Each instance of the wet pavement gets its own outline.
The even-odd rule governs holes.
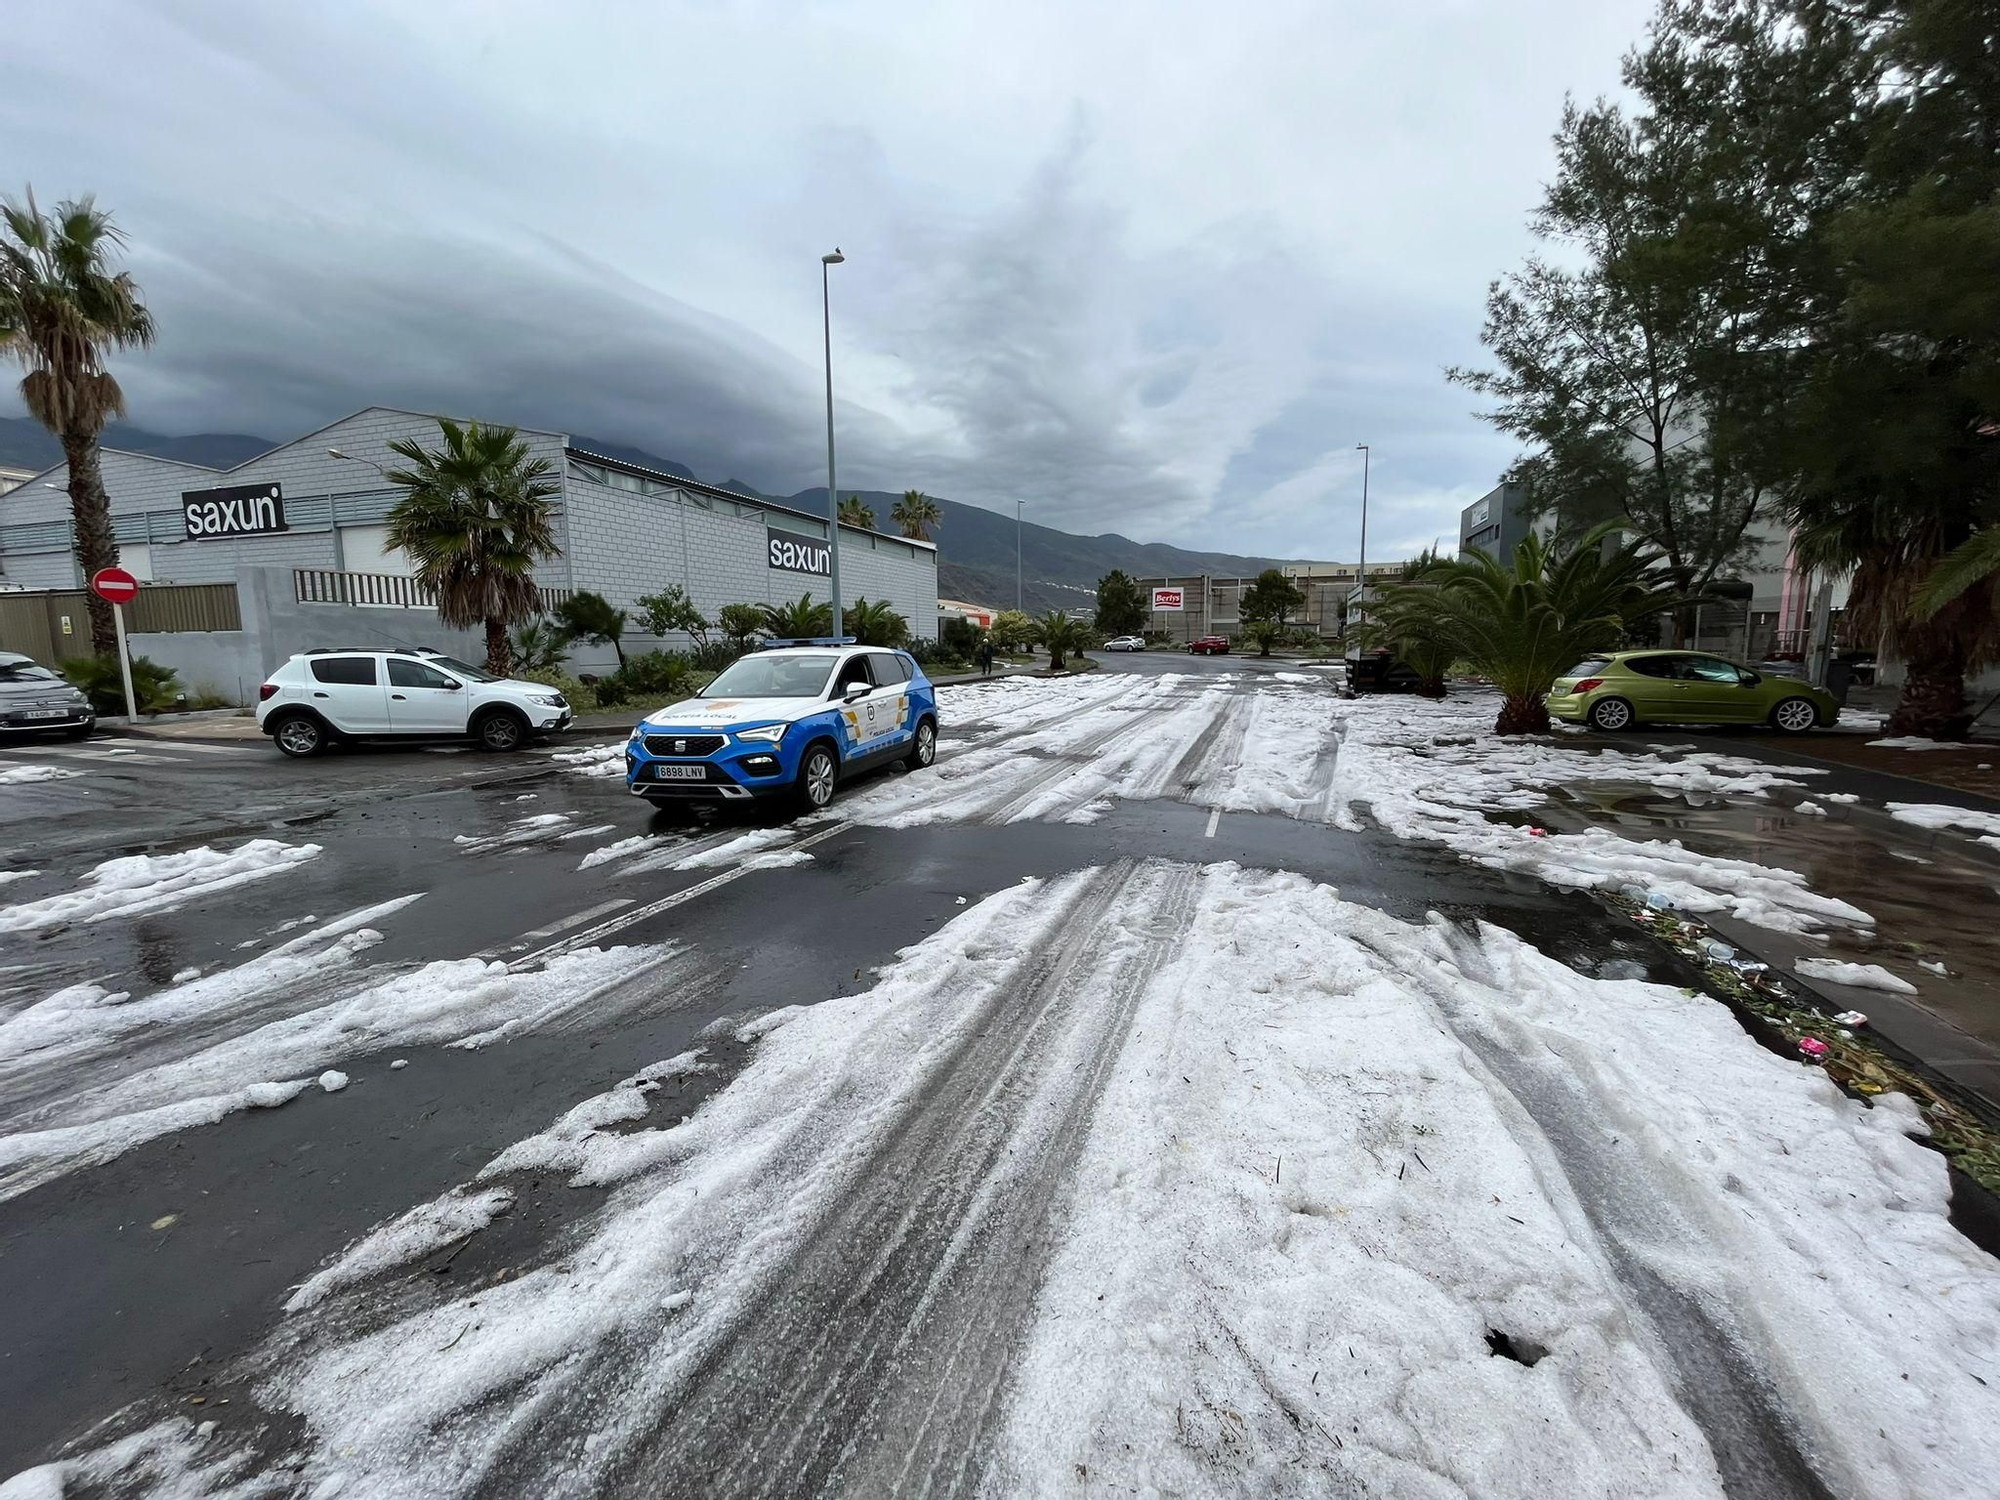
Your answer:
[[[1739,948],[1783,970],[1789,982],[1823,997],[1830,1011],[1857,1009],[1870,1016],[1873,1029],[1969,1090],[2000,1116],[2000,921],[2000,851],[1956,834],[1923,829],[1888,815],[1878,799],[1911,800],[1907,785],[1882,786],[1882,776],[1851,773],[1804,777],[1803,790],[1775,790],[1769,799],[1660,794],[1619,784],[1578,785],[1557,789],[1545,820],[1561,826],[1602,826],[1634,839],[1676,839],[1695,851],[1804,873],[1814,891],[1849,902],[1876,918],[1872,930],[1835,925],[1820,940],[1772,931],[1711,914],[1706,920]],[[1917,988],[1915,996],[1809,980],[1794,971],[1800,958],[1825,958],[1883,967]],[[1991,805],[1926,788],[1924,798],[1961,806]],[[1872,799],[1850,805],[1826,800],[1839,791]],[[1802,799],[1826,808],[1818,816],[1794,810]],[[1740,743],[1719,739],[1714,747],[1742,754]]]
[[[1695,981],[1651,939],[1610,922],[1594,900],[1467,864],[1441,848],[1276,816],[1220,813],[1173,799],[1116,804],[1096,822],[869,828],[829,818],[797,826],[763,808],[689,826],[654,817],[613,779],[569,774],[546,751],[495,759],[464,750],[383,749],[290,763],[267,747],[107,746],[0,751],[0,766],[44,762],[81,772],[74,778],[0,788],[0,868],[41,872],[6,887],[7,904],[66,890],[97,859],[261,833],[320,844],[322,854],[294,871],[136,920],[56,927],[0,940],[0,1018],[67,984],[94,982],[145,997],[188,969],[223,970],[269,949],[294,924],[421,892],[365,957],[375,972],[476,955],[505,959],[587,938],[658,946],[646,992],[598,1022],[525,1035],[475,1050],[420,1045],[341,1058],[351,1086],[181,1130],[0,1202],[0,1279],[10,1303],[0,1369],[0,1476],[47,1456],[123,1405],[246,1400],[232,1363],[271,1333],[288,1290],[373,1224],[468,1179],[503,1148],[621,1079],[714,1035],[717,1022],[866,989],[872,971],[982,898],[1029,879],[1127,860],[1230,861],[1297,872],[1399,917],[1496,922],[1581,971]],[[1771,809],[1633,795],[1571,788],[1563,815],[1806,870],[1816,887],[1875,913],[1883,938],[1834,937],[1833,955],[1907,969],[1917,941],[1954,971],[1949,983],[1924,974],[1922,1011],[1976,1068],[2000,1056],[2000,932],[1950,908],[1969,889],[2000,886],[2000,865],[1976,861],[1917,829],[1880,831],[1857,814],[1817,820]],[[424,1273],[462,1281],[532,1259],[598,1201],[552,1182],[532,1184],[506,1231]],[[760,830],[811,841],[812,863],[783,869],[666,869],[663,853]],[[1117,663],[1126,672],[1232,674],[1243,684],[1296,664],[1152,656]],[[637,873],[623,860],[580,868],[586,852],[636,832],[661,839]],[[811,1317],[830,1282],[805,1275],[792,1316]],[[1884,861],[1892,841],[1932,863]],[[689,1090],[684,1107],[728,1080],[726,1072]],[[274,996],[274,1014],[309,997]]]

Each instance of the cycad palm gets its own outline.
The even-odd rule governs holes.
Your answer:
[[[937,502],[920,491],[912,489],[905,492],[891,509],[891,518],[897,525],[903,537],[929,541],[930,529],[941,524],[942,512]]]
[[[24,204],[0,200],[0,347],[27,369],[20,388],[27,410],[61,441],[66,463],[78,562],[85,577],[116,563],[118,554],[98,459],[98,438],[107,419],[124,411],[123,391],[102,364],[106,350],[150,345],[155,325],[128,273],[111,271],[108,257],[123,241],[109,214],[96,209],[90,197],[58,203],[50,214],[41,214],[30,191]],[[94,652],[107,656],[116,650],[111,606],[92,593],[86,599]]]
[[[385,473],[404,493],[387,518],[388,541],[409,555],[421,581],[436,591],[440,620],[452,627],[484,626],[487,670],[504,675],[509,669],[508,625],[538,614],[541,600],[533,575],[534,564],[559,553],[550,500],[559,492],[549,460],[532,457],[515,429],[472,422],[464,425],[440,418],[443,447],[428,450],[410,438],[390,443],[390,450],[411,466]]]
[[[1606,555],[1601,546],[1614,528],[1607,526],[1588,532],[1571,550],[1559,551],[1534,534],[1522,541],[1506,564],[1479,550],[1433,566],[1420,580],[1384,588],[1379,607],[1385,627],[1421,632],[1437,651],[1468,662],[1500,689],[1504,700],[1494,728],[1501,734],[1546,732],[1550,724],[1544,700],[1556,679],[1583,657],[1617,646],[1629,624],[1685,602],[1636,543]]]

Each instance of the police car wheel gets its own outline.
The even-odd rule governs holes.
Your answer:
[[[823,745],[810,748],[802,762],[797,783],[798,798],[807,808],[820,809],[829,805],[833,799],[837,778],[837,768],[832,752]]]
[[[919,723],[910,752],[905,758],[904,765],[911,770],[920,770],[928,767],[934,762],[936,741],[935,726],[928,718]]]

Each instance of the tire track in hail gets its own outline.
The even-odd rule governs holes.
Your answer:
[[[1194,866],[1123,862],[1092,873],[1063,916],[1059,941],[1029,957],[856,1175],[854,1187],[693,1373],[609,1489],[648,1496],[781,1495],[963,1490],[983,1464],[991,1424],[1051,1241],[1050,1218],[1138,1000],[1188,923],[1198,876]]]
[[[1704,1261],[1718,1259],[1713,1241],[1680,1210],[1665,1167],[1640,1168],[1630,1156],[1606,1154],[1601,1143],[1630,1129],[1614,1120],[1560,1050],[1560,1040],[1538,1030],[1521,1049],[1465,1015],[1460,997],[1436,975],[1404,968],[1406,979],[1422,986],[1438,1019],[1481,1065],[1502,1110],[1538,1139],[1542,1150],[1529,1152],[1551,1160],[1593,1234],[1599,1258],[1619,1283],[1619,1301],[1647,1332],[1672,1389],[1704,1433],[1731,1500],[1832,1500],[1837,1492],[1814,1465],[1809,1439],[1770,1373],[1757,1359],[1728,1291],[1674,1280],[1665,1268],[1688,1256]],[[1481,947],[1464,932],[1446,925],[1454,960],[1464,976],[1490,989],[1505,990]],[[1387,964],[1400,960],[1356,933]],[[1635,1174],[1662,1173],[1653,1181],[1634,1181]]]

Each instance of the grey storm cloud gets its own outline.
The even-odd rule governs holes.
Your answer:
[[[79,0],[11,17],[11,73],[0,106],[12,167],[46,199],[92,190],[118,214],[161,331],[157,348],[118,363],[140,425],[289,436],[378,401],[554,427],[651,448],[708,476],[784,492],[824,482],[818,254],[838,241],[851,258],[833,274],[834,351],[843,488],[920,488],[1068,528],[1296,556],[1353,555],[1363,440],[1373,446],[1370,553],[1413,550],[1446,532],[1512,456],[1440,370],[1474,358],[1485,281],[1517,259],[1563,93],[1602,90],[1646,15],[1643,0],[1544,0],[1519,7],[1337,16],[1308,3],[1099,11],[994,1],[920,12],[867,0],[822,13],[766,4],[657,6],[600,15],[526,5],[275,7],[244,0]]]

